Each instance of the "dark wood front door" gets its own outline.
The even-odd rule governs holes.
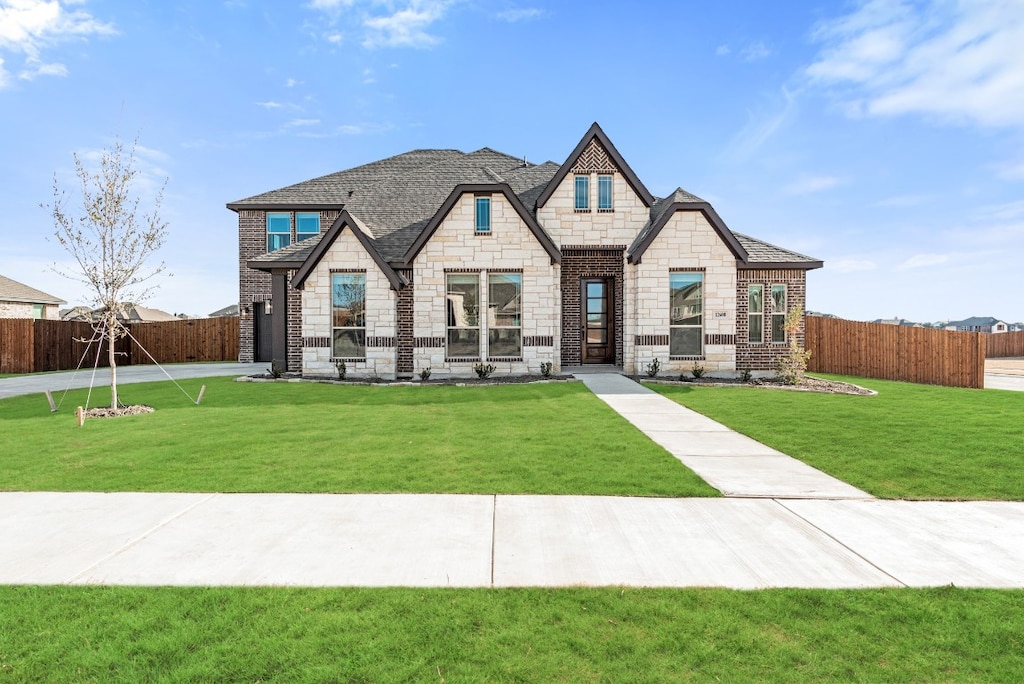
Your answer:
[[[273,353],[271,316],[272,310],[268,303],[262,302],[255,302],[253,306],[254,348],[254,362],[269,362],[274,358]]]
[[[613,312],[614,290],[612,278],[585,278],[582,283],[581,301],[583,305],[581,309],[583,343],[582,348],[583,364],[593,363],[602,364],[613,363],[615,357]]]

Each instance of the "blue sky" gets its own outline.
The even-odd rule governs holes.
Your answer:
[[[52,238],[52,219],[38,204],[51,201],[53,177],[71,189],[74,152],[89,163],[118,136],[139,141],[140,192],[146,197],[168,177],[164,209],[171,236],[160,255],[170,271],[147,304],[164,310],[203,315],[237,300],[236,218],[224,203],[415,148],[496,149],[534,161],[563,161],[593,121],[598,121],[655,196],[681,187],[712,202],[730,228],[820,258],[827,264],[809,275],[809,308],[859,320],[896,316],[930,321],[989,314],[1011,322],[1024,320],[1020,283],[1024,217],[1024,2],[950,0],[770,3],[748,0],[638,2],[494,0],[313,0],[306,2],[216,1],[0,0],[0,237],[0,273],[76,303],[86,300],[82,287],[48,270],[67,258]]]

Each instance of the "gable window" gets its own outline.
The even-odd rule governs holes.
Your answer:
[[[703,273],[695,272],[674,272],[669,275],[670,284],[669,357],[682,357],[701,356],[703,352],[703,319],[702,310],[703,288]]]
[[[575,175],[574,194],[574,207],[576,211],[589,211],[589,176],[585,175]]]
[[[520,357],[522,353],[522,320],[521,295],[522,275],[517,273],[490,273],[488,277],[488,357]]]
[[[266,217],[267,225],[267,251],[272,252],[287,246],[291,243],[290,213],[268,213]]]
[[[478,274],[448,274],[446,278],[447,338],[447,358],[480,358],[480,334],[479,299],[480,279]]]
[[[748,285],[748,343],[763,343],[763,285]]]
[[[332,347],[333,357],[338,358],[365,359],[366,355],[365,273],[334,273],[332,277],[332,331],[333,343]]]
[[[320,217],[319,213],[296,213],[296,240],[299,241],[318,235],[320,231]]]
[[[786,285],[782,284],[771,285],[772,310],[771,323],[772,343],[782,343],[786,342],[785,322],[787,311],[787,290]]]
[[[598,175],[598,212],[608,212],[613,211],[613,177],[610,175]]]
[[[477,196],[475,199],[475,232],[487,234],[491,232],[491,197]]]

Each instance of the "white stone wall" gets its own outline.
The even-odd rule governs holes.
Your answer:
[[[635,346],[635,336],[669,334],[669,276],[671,270],[704,270],[703,310],[704,335],[735,335],[736,287],[736,257],[699,211],[679,211],[671,218],[642,257],[641,263],[628,267],[626,300],[633,302],[630,315],[626,316],[624,363],[625,372],[642,372],[654,358],[658,358],[664,373],[675,374],[693,369],[695,360],[670,360],[668,345]],[[704,344],[704,359],[697,362],[709,373],[732,374],[735,370],[735,344]]]
[[[537,211],[538,220],[558,246],[577,245],[597,246],[630,245],[649,218],[649,210],[620,173],[613,174],[613,212],[597,212],[598,188],[597,173],[590,174],[590,211],[577,213],[574,207],[574,192],[575,174],[568,173],[543,207]]]
[[[302,294],[302,337],[332,337],[332,302],[331,269],[360,269],[366,272],[366,339],[374,337],[396,337],[396,294],[372,257],[367,253],[350,228],[346,226],[305,282]],[[396,347],[372,347],[367,344],[366,361],[345,361],[350,377],[368,377],[376,375],[388,379],[396,377]],[[336,376],[331,347],[302,347],[302,373],[306,375]]]
[[[521,362],[495,362],[495,375],[537,373],[542,362],[552,362],[556,371],[560,368],[559,329],[560,304],[559,272],[557,264],[551,264],[550,257],[504,196],[499,193],[491,195],[491,234],[475,235],[475,196],[470,192],[461,197],[416,258],[413,265],[414,295],[414,338],[447,338],[446,269],[480,271],[480,311],[487,311],[487,282],[485,272],[492,269],[522,272],[522,337],[549,336],[553,346],[535,347],[523,345]],[[446,361],[445,347],[416,347],[413,354],[415,375],[428,366],[433,377],[474,376],[475,361]],[[481,329],[482,346],[486,352],[486,316],[482,316]],[[485,353],[481,361],[488,362]]]
[[[0,318],[11,318],[34,319],[34,305],[30,303],[16,302],[0,302]],[[53,305],[43,305],[43,319],[50,320],[57,320],[59,317],[59,310],[57,306]]]

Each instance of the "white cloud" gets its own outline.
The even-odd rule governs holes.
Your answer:
[[[289,128],[314,126],[320,124],[320,119],[306,118],[302,119],[294,119],[286,123],[285,126]]]
[[[829,261],[826,266],[831,270],[841,273],[850,273],[874,270],[877,268],[876,262],[864,259],[843,259],[835,261]]]
[[[343,42],[344,38],[343,34],[336,32],[331,32],[324,37],[330,43],[335,45],[339,45]]]
[[[543,15],[545,10],[537,8],[513,8],[499,12],[496,16],[500,20],[512,23],[521,21],[534,19]]]
[[[785,87],[780,90],[781,103],[775,102],[765,108],[773,111],[767,112],[748,112],[748,119],[746,125],[731,140],[726,150],[725,156],[735,162],[742,162],[747,160],[764,144],[787,122],[792,118],[796,108],[796,103],[794,97]]]
[[[722,44],[717,47],[715,51],[716,56],[725,56],[731,54],[731,47],[727,44]]]
[[[925,253],[912,256],[895,268],[899,271],[923,268],[945,264],[949,261],[948,255]]]
[[[447,0],[412,0],[407,7],[398,10],[388,15],[369,17],[362,24],[370,31],[362,45],[367,48],[384,47],[405,47],[426,48],[438,43],[440,39],[426,31],[434,23],[443,17],[451,3]]]
[[[78,0],[24,0],[0,0],[0,50],[25,56],[24,66],[18,76],[24,80],[31,80],[39,75],[67,76],[67,69],[63,64],[44,61],[41,56],[43,51],[59,43],[74,39],[83,39],[95,35],[115,35],[117,31],[112,24],[101,22],[82,9],[68,10],[67,5],[80,4]],[[0,87],[10,82],[0,58]]]
[[[293,78],[287,78],[284,84],[286,88],[292,88],[298,85],[301,85],[302,82],[297,80]]]
[[[994,126],[1024,127],[1024,3],[934,0],[912,3],[899,0],[868,0],[850,14],[818,25],[811,37],[823,45],[816,61],[804,70],[811,83],[835,88],[833,92],[850,115],[883,116],[921,114],[949,122]]]
[[[818,192],[832,188],[838,185],[842,182],[839,178],[831,176],[805,176],[786,186],[785,190],[788,194],[795,195],[803,195]]]
[[[932,200],[932,197],[928,195],[900,195],[887,198],[875,203],[875,207],[911,207],[920,206]]]
[[[1024,160],[1017,158],[995,165],[995,172],[1001,179],[1014,181],[1024,180]]]
[[[758,61],[766,58],[774,54],[774,51],[762,42],[758,41],[748,45],[740,51],[739,56],[743,61],[750,62]]]

